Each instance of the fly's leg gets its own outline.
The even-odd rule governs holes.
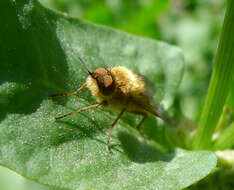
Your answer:
[[[142,113],[143,118],[142,119],[138,124],[136,128],[141,135],[142,137],[143,135],[143,134],[140,128],[144,121],[147,117],[147,115],[143,114]]]
[[[111,125],[111,127],[108,135],[107,146],[109,152],[111,152],[110,142],[110,138],[112,133],[112,131],[117,122],[125,111],[126,111],[126,108],[123,108],[121,112],[119,114],[115,120]]]
[[[51,98],[59,96],[66,96],[78,94],[81,90],[85,88],[87,85],[85,82],[82,86],[81,84],[81,87],[76,90],[76,91],[68,93],[66,93],[54,94],[50,95]]]
[[[57,117],[53,118],[56,120],[61,119],[68,116],[76,113],[80,113],[80,112],[95,108],[104,104],[104,102],[102,102],[97,104],[96,104],[82,108],[78,110],[74,111],[64,115]]]

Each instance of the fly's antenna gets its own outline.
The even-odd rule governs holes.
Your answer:
[[[87,65],[80,56],[77,56],[77,57],[80,61],[84,68],[88,71],[89,75],[92,75],[92,71],[87,67]]]
[[[106,68],[107,70],[108,67],[105,61],[104,60],[103,58],[102,61],[104,64],[104,68]]]

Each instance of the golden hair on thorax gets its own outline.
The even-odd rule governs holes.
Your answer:
[[[60,96],[64,96],[77,94],[86,87],[90,90],[92,94],[96,99],[98,103],[93,105],[88,106],[64,115],[63,116],[55,117],[55,121],[70,115],[101,106],[104,108],[119,110],[120,112],[117,117],[111,125],[108,137],[107,144],[108,150],[111,151],[110,144],[110,139],[113,128],[124,112],[127,112],[143,116],[136,128],[141,134],[140,127],[146,118],[146,117],[150,115],[154,115],[170,123],[171,119],[165,111],[154,102],[150,94],[147,89],[145,80],[140,76],[133,72],[129,69],[122,66],[118,66],[110,68],[98,68],[94,71],[91,71],[80,57],[77,57],[80,61],[89,74],[85,83],[79,88],[75,91],[70,93],[65,93],[52,95],[51,97]]]

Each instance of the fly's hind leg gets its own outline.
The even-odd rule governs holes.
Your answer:
[[[144,121],[147,117],[147,115],[143,114],[141,114],[143,117],[136,127],[136,128],[143,138],[143,136],[144,136],[141,130],[141,127]]]

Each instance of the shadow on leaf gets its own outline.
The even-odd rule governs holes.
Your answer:
[[[24,7],[19,6],[15,9],[15,4],[8,1],[4,1],[1,3],[5,3],[8,5],[2,5],[3,7],[7,7],[1,14],[0,23],[2,23],[0,34],[1,38],[0,42],[5,45],[0,47],[1,56],[0,73],[0,85],[2,85],[0,106],[2,108],[0,112],[0,120],[4,118],[7,113],[18,113],[29,114],[35,112],[44,98],[46,98],[51,89],[66,89],[65,85],[65,79],[67,75],[67,64],[66,57],[56,34],[56,24],[53,20],[53,15],[47,15],[41,12],[40,8],[34,6],[25,13]],[[3,18],[4,22],[1,22]]]
[[[124,151],[127,155],[133,162],[142,163],[160,161],[164,161],[168,162],[174,158],[175,157],[175,153],[174,152],[166,153],[161,152],[154,147],[155,146],[150,145],[143,141],[141,141],[134,136],[124,132],[120,132],[119,134],[118,132],[118,137],[122,145]]]
[[[66,126],[62,129],[58,130],[58,135],[55,135],[56,139],[55,137],[50,143],[54,146],[59,146],[57,145],[62,144],[70,141],[77,140],[84,138],[88,138],[95,139],[94,137],[96,133],[101,132],[103,132],[103,128],[95,123],[92,119],[85,116],[88,121],[94,125],[90,127],[87,127],[85,124],[81,123],[78,124],[66,121],[55,121],[58,123],[63,124],[63,126]]]

